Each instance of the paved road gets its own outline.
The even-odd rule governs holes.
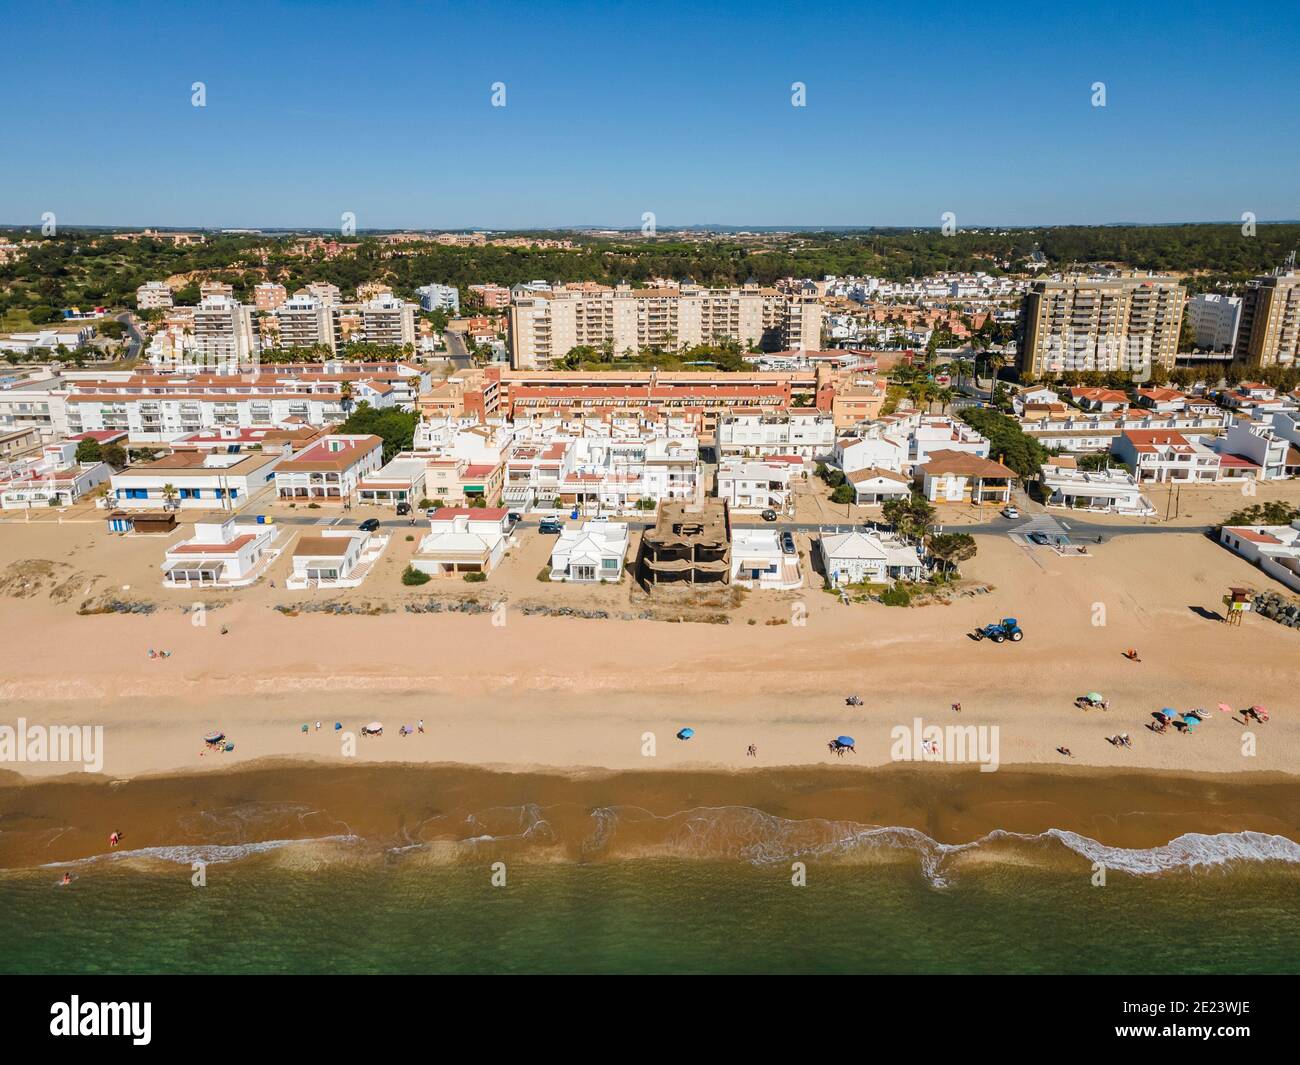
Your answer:
[[[124,312],[115,316],[116,320],[124,325],[129,335],[129,342],[124,359],[133,359],[138,356],[143,347],[144,338],[130,312]]]
[[[472,358],[469,353],[463,334],[452,331],[445,331],[443,335],[450,361],[458,369],[468,368],[472,366]]]
[[[1046,515],[1048,521],[1056,524],[1073,540],[1085,544],[1099,536],[1105,540],[1118,535],[1179,534],[1188,535],[1205,535],[1211,530],[1211,526],[1192,526],[1099,524]],[[964,532],[974,535],[1022,535],[1037,530],[1042,519],[1027,515],[1019,519],[998,518],[982,524],[955,524],[938,526],[943,532]],[[864,523],[827,521],[820,523],[781,521],[771,523],[756,521],[732,521],[733,528],[769,528],[811,533],[833,528],[847,529]],[[295,514],[274,516],[275,523],[290,525],[355,527],[364,519],[334,515],[307,516]],[[380,526],[384,528],[406,528],[413,524],[409,518],[381,519]],[[653,522],[629,520],[628,525],[643,530],[652,527]],[[537,528],[538,520],[523,520],[516,527],[525,529]],[[254,521],[256,516],[241,512],[240,518]],[[423,515],[417,515],[414,525],[419,526],[424,523]],[[1053,532],[1045,526],[1042,531]]]

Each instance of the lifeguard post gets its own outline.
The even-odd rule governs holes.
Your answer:
[[[1240,626],[1245,613],[1251,609],[1251,594],[1248,589],[1232,587],[1222,600],[1227,608],[1225,619],[1225,624]]]

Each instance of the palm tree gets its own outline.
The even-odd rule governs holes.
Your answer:
[[[174,485],[167,483],[163,485],[161,490],[165,503],[165,508],[173,510],[176,506],[176,501],[178,494],[177,490]]]
[[[353,387],[351,381],[346,381],[341,385],[340,392],[340,407],[345,416],[350,412],[353,406]]]
[[[935,399],[941,403],[941,413],[945,413],[955,397],[954,390],[945,387],[938,390],[935,394]]]

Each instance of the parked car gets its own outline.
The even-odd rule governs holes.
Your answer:
[[[397,503],[396,510],[397,516],[406,516],[410,514],[412,509],[411,504],[405,501]]]
[[[1006,505],[1001,512],[1002,516],[1011,519],[1015,519],[1021,516],[1017,507],[1013,505]]]
[[[508,512],[507,518],[510,525],[515,525],[522,521],[522,514],[518,512]]]
[[[1049,546],[1052,541],[1047,535],[1041,532],[1034,532],[1029,534],[1028,539],[1035,544],[1042,546]]]
[[[774,522],[778,520],[778,516],[776,511],[772,509],[766,509],[761,512],[761,518],[765,521],[770,522]]]
[[[558,519],[552,518],[543,518],[539,524],[539,533],[557,535],[562,532],[564,527],[563,522]]]
[[[380,527],[380,521],[376,518],[368,518],[361,522],[359,526],[360,531],[369,532],[376,532]]]
[[[794,538],[792,532],[786,530],[781,535],[781,546],[784,553],[791,554],[796,553]]]

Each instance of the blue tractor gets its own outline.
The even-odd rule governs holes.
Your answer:
[[[1013,642],[1020,642],[1023,638],[1023,632],[1020,628],[1016,618],[1004,618],[999,622],[990,624],[975,630],[973,636],[975,640],[989,639],[999,644],[1009,639]]]

